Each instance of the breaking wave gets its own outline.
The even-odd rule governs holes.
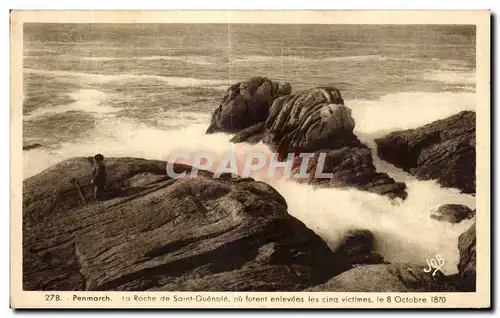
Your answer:
[[[235,58],[231,60],[232,63],[245,62],[262,62],[283,61],[296,63],[297,62],[306,62],[310,63],[321,62],[332,62],[357,61],[381,60],[385,58],[380,55],[361,55],[345,56],[322,58],[317,58],[317,59],[300,56],[287,55],[277,56],[251,55],[241,57]]]
[[[375,157],[375,164],[379,170],[384,171],[399,181],[407,182],[408,198],[404,201],[392,201],[386,197],[353,189],[316,189],[310,186],[279,178],[271,178],[262,173],[253,175],[257,179],[267,182],[277,189],[286,199],[289,213],[302,221],[319,235],[333,248],[337,246],[343,234],[350,229],[370,229],[376,237],[376,248],[389,262],[421,264],[438,253],[445,258],[444,272],[450,274],[457,272],[458,253],[457,244],[458,236],[466,230],[473,221],[467,220],[455,225],[436,221],[430,218],[431,211],[441,204],[456,203],[475,208],[475,197],[461,194],[458,190],[443,188],[433,181],[418,181],[414,177]],[[31,176],[62,160],[76,156],[88,156],[100,152],[108,156],[126,156],[165,160],[174,152],[208,152],[220,159],[230,151],[242,156],[250,152],[259,152],[268,156],[272,155],[266,145],[230,144],[230,134],[204,134],[211,115],[207,113],[183,117],[173,113],[163,114],[165,121],[176,120],[185,124],[180,128],[164,130],[149,126],[132,119],[116,117],[111,113],[107,116],[97,117],[93,136],[84,140],[63,144],[56,148],[40,148],[24,152],[24,178]],[[356,100],[348,103],[356,123],[356,132],[365,143],[374,148],[373,139],[389,131],[412,128],[452,115],[464,109],[474,109],[474,94],[445,92],[441,93],[402,93],[387,95],[378,100]],[[389,110],[392,116],[383,116]]]
[[[104,74],[94,73],[78,72],[55,70],[43,70],[26,68],[23,70],[25,74],[36,74],[54,76],[58,77],[59,80],[66,78],[73,80],[76,76],[81,84],[90,84],[116,82],[122,82],[138,80],[153,80],[162,82],[169,86],[178,87],[210,87],[216,89],[225,90],[228,86],[232,84],[231,80],[202,79],[187,77],[165,76],[160,75],[138,74],[121,74],[117,75],[113,74]]]

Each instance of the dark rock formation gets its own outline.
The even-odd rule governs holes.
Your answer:
[[[56,210],[55,203],[66,210],[70,210],[78,207],[83,203],[75,185],[75,180],[82,188],[84,195],[87,199],[91,199],[92,187],[90,183],[92,176],[92,157],[87,158],[77,158],[61,162],[32,177],[26,179],[23,183],[23,220],[25,224],[35,223],[52,214]],[[152,183],[158,180],[167,179],[165,162],[132,158],[124,158],[116,159],[110,158],[106,160],[107,175],[107,195],[112,197],[127,196],[142,190],[142,184]],[[177,164],[177,169],[187,169],[189,167]]]
[[[28,290],[203,290],[234,291],[239,290],[270,291],[279,290],[288,291],[299,290],[322,283],[345,269],[337,268],[334,255],[323,241],[302,223],[288,214],[286,202],[270,185],[247,178],[213,178],[210,172],[200,171],[197,178],[171,179],[165,175],[165,162],[130,158],[106,158],[108,176],[107,200],[97,203],[90,200],[90,162],[85,158],[77,158],[62,162],[23,182],[23,289]],[[189,166],[177,164],[174,169],[177,173],[190,170]],[[77,190],[76,183],[80,185],[85,199]]]
[[[307,289],[307,291],[350,292],[452,292],[456,290],[452,283],[447,277],[440,272],[436,272],[435,277],[430,273],[424,273],[425,266],[419,266],[400,264],[379,264],[371,265],[359,266],[345,272],[331,279],[326,283]]]
[[[291,94],[291,87],[289,83],[282,84],[262,77],[255,77],[245,82],[240,82],[233,85],[226,92],[219,107],[213,112],[210,126],[207,130],[207,133],[224,132],[234,133],[258,123],[266,121],[269,113],[269,109],[275,99],[281,96]]]
[[[458,242],[458,246],[460,257],[458,268],[460,278],[459,285],[463,291],[472,292],[476,292],[476,224],[474,223],[469,229],[460,236]]]
[[[331,87],[319,87],[276,99],[272,106],[267,120],[264,141],[281,154],[297,152],[312,152],[324,148],[335,148],[338,139],[344,137],[357,139],[352,133],[354,126],[354,121],[351,115],[351,110],[343,105],[343,100],[338,89]]]
[[[475,138],[475,112],[469,111],[463,111],[451,117],[437,121],[416,129],[394,132],[376,140],[379,157],[410,173],[423,180],[437,179],[442,186],[461,189],[464,193],[475,193],[475,176],[476,158],[475,149],[476,145]]]
[[[371,152],[369,148],[361,142],[353,132],[355,123],[351,115],[351,110],[343,105],[343,99],[339,91],[332,87],[319,87],[294,94],[277,98],[272,105],[263,133],[260,125],[238,134],[233,140],[239,142],[245,141],[256,142],[261,140],[269,145],[272,150],[278,152],[280,160],[285,160],[289,154],[314,153],[314,157],[309,160],[307,170],[308,178],[297,180],[302,182],[306,181],[310,184],[333,187],[351,187],[376,193],[386,195],[392,198],[406,198],[406,184],[396,182],[385,173],[378,173],[373,163]],[[292,173],[297,174],[300,169],[303,158],[295,157]],[[322,154],[327,158],[322,169],[318,164],[318,160]],[[334,174],[330,177],[319,177],[320,172]]]
[[[471,210],[468,206],[457,204],[446,204],[440,206],[430,217],[436,220],[441,221],[452,223],[458,223],[465,219],[469,219],[475,217],[475,210]]]
[[[38,143],[33,143],[35,144],[31,144],[23,146],[23,150],[28,150],[35,149],[41,147],[42,147],[42,145]]]
[[[244,129],[237,133],[237,134],[229,141],[233,143],[237,143],[246,142],[251,144],[255,144],[259,142],[263,139],[265,126],[265,122],[262,122]]]
[[[351,230],[343,237],[340,244],[335,253],[337,259],[347,261],[346,267],[351,267],[355,265],[366,264],[377,264],[385,262],[380,254],[373,252],[374,244],[374,235],[368,230]]]

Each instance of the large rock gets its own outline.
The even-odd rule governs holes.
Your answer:
[[[421,179],[437,179],[442,186],[461,189],[464,193],[475,193],[476,183],[475,175],[476,159],[475,150],[476,146],[475,135],[476,119],[475,112],[469,111],[464,111],[445,119],[439,120],[419,128],[395,132],[376,140],[379,157],[412,174]]]
[[[425,266],[418,266],[402,264],[379,264],[375,265],[367,265],[356,267],[341,274],[320,285],[307,289],[307,291],[350,292],[452,292],[456,290],[452,282],[444,275],[440,272],[436,272],[435,277],[430,273],[424,272]]]
[[[347,146],[338,149],[317,151],[311,159],[309,159],[307,169],[308,179],[298,179],[299,182],[307,182],[314,185],[324,187],[352,187],[361,190],[376,193],[382,195],[386,195],[391,198],[399,198],[404,199],[407,197],[406,186],[403,182],[397,182],[385,173],[381,173],[376,171],[370,149],[361,143],[357,145]],[[292,169],[292,173],[298,173],[301,169],[302,160],[296,160]],[[323,169],[319,164],[320,160],[320,156],[324,156]],[[332,174],[323,177],[319,172]]]
[[[285,200],[269,185],[249,179],[224,177],[215,180],[210,172],[200,171],[198,177],[191,178],[171,179],[165,175],[165,162],[128,158],[106,158],[109,183],[106,201],[96,203],[90,200],[91,186],[87,185],[90,178],[90,161],[85,158],[75,158],[60,163],[23,182],[23,289],[28,290],[211,290],[228,291],[245,290],[272,291],[276,290],[289,291],[300,290],[324,282],[344,269],[337,268],[334,255],[323,241],[302,223],[288,214]],[[175,165],[175,172],[190,171],[191,167],[184,165]],[[74,180],[82,187],[84,199],[77,190]]]
[[[282,154],[297,152],[312,152],[324,148],[332,148],[338,138],[346,135],[353,138],[354,121],[351,115],[351,110],[343,105],[343,100],[338,89],[331,87],[319,87],[276,99],[272,106],[267,120],[264,141],[270,145],[278,152]]]
[[[52,215],[54,211],[67,210],[80,207],[83,201],[75,185],[75,181],[81,186],[87,201],[92,197],[92,186],[90,182],[92,178],[92,157],[87,158],[77,158],[61,162],[32,177],[26,179],[23,183],[23,221],[25,226],[35,223]],[[165,162],[161,161],[132,158],[122,158],[118,159],[108,158],[106,162],[107,174],[107,195],[115,197],[128,196],[140,191],[144,188],[141,182],[146,185],[155,181],[168,180]],[[177,164],[175,169],[188,169],[188,166]]]
[[[384,262],[383,256],[373,251],[374,245],[374,235],[368,230],[349,230],[343,237],[339,245],[335,251],[336,258],[340,260],[344,260],[347,262],[346,267],[351,267],[362,264],[378,264]]]
[[[452,223],[458,223],[463,220],[473,218],[475,215],[475,211],[464,205],[458,204],[446,204],[439,206],[439,208],[431,214],[431,218],[436,220],[441,221]]]
[[[458,246],[460,257],[458,268],[460,280],[460,286],[463,291],[474,292],[476,291],[476,224],[474,223],[467,231],[460,235],[458,242]]]
[[[265,122],[262,122],[244,129],[234,135],[230,142],[235,143],[239,143],[246,142],[251,144],[255,144],[259,142],[263,139],[265,127]]]
[[[299,181],[321,186],[338,187],[352,187],[380,194],[387,195],[392,198],[406,198],[406,185],[395,181],[386,174],[377,172],[372,159],[371,150],[359,140],[353,132],[355,122],[351,115],[351,110],[343,105],[344,101],[338,89],[331,87],[319,87],[278,98],[274,101],[265,125],[262,141],[268,144],[272,150],[278,152],[278,160],[285,160],[290,153],[295,155],[293,164],[292,173],[296,174],[300,171],[303,159],[298,156],[299,153],[314,153],[314,157],[308,161],[307,170],[308,178],[301,178]],[[258,131],[234,138],[238,141],[253,138],[254,143],[263,135]],[[318,165],[318,159],[324,155],[326,159],[322,169]],[[334,174],[330,177],[321,177],[320,172]]]
[[[395,198],[407,198],[406,184],[394,180],[385,173],[380,173],[376,171],[370,149],[360,141],[353,131],[355,123],[351,115],[351,110],[343,105],[344,101],[338,89],[331,87],[320,87],[277,98],[273,103],[266,122],[257,124],[240,131],[230,141],[234,143],[246,142],[253,144],[262,141],[270,146],[271,150],[278,153],[278,160],[283,161],[287,159],[289,154],[294,155],[292,171],[293,175],[299,174],[304,159],[298,155],[302,153],[313,153],[314,157],[308,160],[306,173],[308,177],[296,178],[300,182],[307,182],[316,186],[341,187],[351,187]],[[318,158],[324,155],[326,159],[322,169],[318,165]],[[328,178],[321,176],[321,172],[334,174]]]
[[[31,144],[23,145],[23,150],[29,150],[38,148],[42,147],[42,145],[38,143],[33,143],[35,144]]]
[[[288,83],[280,83],[261,77],[254,77],[244,82],[239,82],[229,87],[218,108],[213,112],[210,125],[206,133],[225,132],[234,133],[258,123],[266,121],[269,113],[269,109],[275,99],[281,96],[291,94],[291,85]]]

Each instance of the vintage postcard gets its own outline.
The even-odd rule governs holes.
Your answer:
[[[11,307],[17,308],[490,308],[490,11],[11,11]]]

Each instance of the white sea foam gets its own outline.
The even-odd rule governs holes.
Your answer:
[[[456,190],[444,189],[432,182],[423,182],[414,180],[407,183],[408,198],[400,204],[393,204],[386,198],[378,195],[352,189],[315,189],[305,184],[294,184],[288,181],[279,180],[271,183],[287,200],[289,213],[302,221],[319,235],[333,248],[337,246],[343,234],[347,231],[353,229],[368,229],[372,231],[376,239],[376,250],[382,254],[387,261],[397,263],[404,262],[425,265],[425,260],[434,257],[438,252],[446,261],[443,271],[450,274],[457,271],[456,266],[459,258],[457,246],[458,236],[470,226],[472,221],[465,221],[455,225],[430,219],[429,214],[437,205],[448,203],[461,203],[473,208],[475,204],[474,197],[458,194]]]
[[[343,234],[350,229],[369,229],[375,234],[376,248],[389,262],[407,262],[424,265],[426,259],[433,257],[438,253],[445,258],[444,272],[450,274],[455,272],[458,259],[457,239],[470,225],[472,221],[465,221],[454,225],[433,220],[428,215],[440,204],[456,203],[475,208],[475,198],[461,193],[457,190],[443,188],[433,181],[421,181],[387,163],[376,158],[375,163],[379,169],[386,171],[398,180],[407,182],[408,198],[401,202],[392,202],[387,197],[352,189],[315,189],[310,186],[278,178],[274,179],[260,173],[252,175],[274,186],[286,198],[289,213],[302,221],[319,235],[333,248],[337,246]],[[166,160],[170,154],[177,152],[210,152],[220,159],[229,152],[234,152],[241,156],[249,152],[260,152],[270,157],[270,150],[266,145],[230,144],[231,135],[225,134],[206,135],[205,131],[208,125],[209,113],[194,118],[195,123],[178,129],[162,130],[145,125],[131,119],[104,117],[97,119],[94,137],[66,144],[59,148],[50,150],[41,148],[24,152],[24,178],[28,177],[61,160],[76,156],[88,156],[99,152],[107,156],[127,156]],[[373,137],[382,131],[411,128],[457,113],[462,109],[473,109],[475,104],[473,95],[465,93],[401,93],[386,96],[376,101],[353,101],[349,103],[356,121],[356,130],[363,140],[373,147]],[[179,117],[178,120],[194,121]],[[167,115],[165,121],[173,114]]]
[[[422,92],[400,92],[402,93],[389,94],[384,96],[377,100],[360,100],[346,101],[346,106],[352,109],[352,114],[356,123],[355,132],[363,134],[385,133],[400,129],[412,129],[426,124],[432,121],[445,118],[464,110],[475,110],[476,104],[476,94],[472,93],[440,92],[438,93]]]
[[[230,61],[233,63],[262,62],[271,62],[275,61],[288,62],[294,62],[292,63],[303,62],[313,63],[322,62],[333,62],[356,61],[361,61],[380,60],[385,59],[379,55],[362,55],[344,56],[321,58],[317,58],[317,59],[300,56],[286,55],[275,56],[255,55],[246,55],[246,56],[235,58]]]
[[[430,73],[423,74],[424,79],[428,80],[432,80],[451,84],[472,85],[476,83],[476,76],[475,72],[459,71],[455,70],[451,71],[442,70],[438,70]]]
[[[94,84],[114,82],[121,82],[147,80],[154,80],[162,82],[169,86],[178,87],[194,87],[207,86],[216,89],[224,89],[232,84],[231,80],[223,80],[201,79],[186,77],[167,76],[140,74],[122,74],[116,75],[79,72],[66,71],[44,70],[33,69],[25,68],[23,71],[28,74],[38,74],[56,76],[61,80],[65,78],[74,82],[76,77],[80,83],[89,84]]]
[[[187,123],[194,124],[205,124],[209,119],[209,114],[205,113],[196,112],[188,111],[166,111],[161,119],[157,120],[157,123],[166,126],[180,126],[178,127],[186,126]]]
[[[81,89],[68,94],[75,102],[66,105],[38,108],[34,110],[28,115],[24,116],[24,120],[32,120],[47,115],[62,113],[70,111],[77,111],[101,114],[106,114],[116,112],[121,110],[121,108],[107,106],[103,103],[106,100],[107,94],[97,90],[89,89]]]
[[[152,56],[130,57],[125,57],[93,56],[81,57],[75,56],[75,58],[82,59],[88,61],[116,61],[135,60],[158,61],[164,60],[165,61],[178,61],[191,64],[198,65],[211,65],[212,63],[207,57],[203,56]]]
[[[425,59],[409,57],[389,56],[385,56],[377,54],[370,54],[366,55],[356,55],[336,56],[312,58],[308,57],[292,55],[278,55],[274,56],[266,55],[247,55],[231,59],[232,63],[262,62],[266,63],[273,62],[289,62],[293,63],[302,62],[313,63],[336,62],[361,61],[394,61],[413,62],[421,64],[437,64],[443,68],[467,70],[463,61],[434,59]]]

